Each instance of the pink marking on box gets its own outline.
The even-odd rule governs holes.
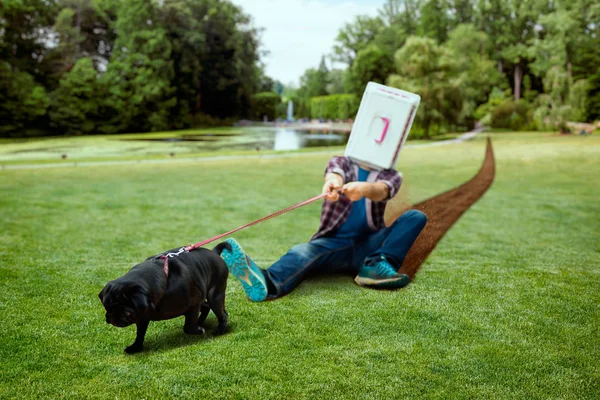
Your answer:
[[[375,140],[376,143],[382,143],[385,138],[386,135],[389,127],[390,121],[388,118],[380,117],[384,122],[385,124],[380,138]]]
[[[389,94],[391,94],[395,96],[398,96],[409,99],[407,98],[409,97],[403,94],[380,88],[379,90]]]

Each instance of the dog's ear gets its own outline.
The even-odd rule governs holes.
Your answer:
[[[103,289],[102,289],[98,295],[99,298],[102,303],[104,303],[104,298],[107,293],[109,289],[109,284],[105,285]]]
[[[154,310],[154,305],[148,298],[147,292],[139,286],[133,286],[129,292],[129,296],[134,307],[138,312],[146,312]]]

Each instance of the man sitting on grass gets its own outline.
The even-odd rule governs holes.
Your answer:
[[[280,297],[290,292],[310,273],[349,273],[356,275],[355,282],[362,286],[391,289],[402,288],[410,282],[410,277],[398,272],[409,250],[426,223],[426,215],[416,210],[407,211],[388,228],[384,223],[384,212],[386,204],[399,190],[403,178],[395,169],[371,170],[345,157],[336,156],[329,161],[325,171],[325,181],[322,191],[326,196],[323,203],[319,230],[308,243],[296,245],[266,270],[259,268],[234,239],[227,239],[233,251],[224,250],[221,254],[231,272],[241,283],[246,294],[251,301],[261,301]]]

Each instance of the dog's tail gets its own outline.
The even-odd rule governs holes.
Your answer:
[[[226,249],[230,252],[232,252],[232,248],[230,244],[227,242],[222,242],[213,248],[213,251],[220,255],[224,249]]]

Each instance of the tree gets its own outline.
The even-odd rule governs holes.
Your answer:
[[[387,0],[379,11],[379,17],[385,25],[389,27],[396,26],[401,26],[407,35],[412,35],[416,34],[420,15],[421,4],[422,0]]]
[[[494,69],[494,62],[487,57],[486,47],[489,39],[485,33],[477,30],[473,24],[461,24],[449,33],[449,38],[445,45],[455,62],[458,72],[458,83],[462,92],[463,103],[461,109],[459,120],[472,129],[475,121],[474,114],[478,106],[485,103],[492,88],[500,83],[501,75]]]
[[[449,9],[452,16],[451,20],[452,22],[452,27],[456,28],[455,27],[462,24],[470,24],[474,22],[474,15],[475,11],[473,5],[473,0],[448,0],[449,5]]]
[[[371,81],[379,83],[385,83],[387,79],[394,69],[394,60],[390,55],[379,48],[372,45],[360,51],[359,52],[352,66],[350,67],[348,75],[348,86],[351,92],[360,98],[362,95],[368,82]]]
[[[23,132],[19,133],[20,130],[33,126],[38,119],[44,116],[49,105],[49,99],[45,90],[42,86],[36,83],[32,75],[13,69],[6,61],[0,61],[0,121],[2,121],[2,125],[0,125],[0,133],[2,137],[11,136],[24,136]]]
[[[450,22],[448,17],[446,0],[425,0],[421,8],[419,22],[417,29],[418,35],[432,38],[439,44],[444,43],[447,38]]]
[[[45,45],[49,39],[50,27],[56,11],[54,1],[36,0],[21,0],[19,1],[0,1],[0,56],[0,60],[6,61],[16,70],[29,72],[32,76],[36,77],[43,73],[42,69],[37,68],[48,51]]]
[[[144,0],[131,0],[127,3],[124,3],[118,11],[117,29],[119,33],[108,69],[100,81],[108,90],[106,105],[112,118],[108,120],[107,126],[101,129],[108,132],[115,131],[150,131],[165,130],[171,128],[169,117],[172,109],[177,105],[177,99],[174,95],[174,90],[171,84],[174,74],[173,63],[171,56],[172,47],[165,29],[158,25],[157,3]]]
[[[402,47],[408,37],[417,33],[418,23],[420,16],[420,6],[421,0],[387,0],[379,11],[378,15],[383,23],[376,35],[372,43],[388,54],[391,58],[398,49]]]
[[[111,29],[111,22],[115,17],[112,10],[115,6],[114,0],[61,0],[59,4],[63,7],[59,12],[51,28],[57,44],[48,51],[47,60],[52,78],[56,81],[60,80],[61,76],[72,69],[77,60],[83,57],[88,57],[92,59],[96,70],[100,70],[107,64],[113,47],[116,34],[115,30]]]
[[[242,12],[240,8],[232,3],[215,0],[205,0],[209,6],[206,14],[201,17],[201,30],[205,37],[205,48],[200,58],[200,64],[204,67],[199,78],[200,90],[200,108],[202,112],[222,118],[234,116],[250,116],[252,95],[257,92],[261,70],[258,64],[259,58],[259,30],[252,27],[250,17]]]
[[[70,71],[77,61],[81,56],[81,46],[85,41],[85,37],[81,32],[80,26],[74,26],[76,11],[68,7],[61,10],[56,19],[54,26],[54,30],[58,36],[58,44],[56,48],[53,52],[57,60],[56,61],[58,73],[58,78],[62,73]],[[75,22],[75,24],[79,24],[79,22]]]
[[[329,73],[327,79],[328,82],[326,86],[326,91],[328,95],[341,94],[346,93],[345,83],[345,79],[346,71],[339,69],[332,69]]]
[[[510,16],[510,10],[508,4],[505,0],[477,0],[476,14],[475,18],[478,29],[486,33],[491,40],[488,49],[491,59],[496,61],[498,73],[503,74],[505,69],[502,56],[502,52],[507,42],[506,37],[510,28],[509,20]]]
[[[61,78],[58,89],[51,94],[51,106],[49,112],[52,126],[63,133],[70,134],[90,134],[97,133],[101,118],[100,114],[104,92],[100,89],[97,77],[98,73],[95,69],[91,58],[86,57],[78,60],[73,68]]]
[[[311,68],[307,69],[300,79],[300,87],[298,91],[298,95],[306,99],[317,96],[322,96],[327,94],[327,88],[329,75],[329,71],[325,63],[325,59],[323,55],[319,66],[317,69]]]
[[[253,96],[254,106],[254,118],[257,120],[262,120],[266,116],[270,120],[275,120],[277,112],[277,107],[281,102],[280,96],[273,92],[261,92],[263,93],[258,93]]]
[[[513,66],[513,85],[514,100],[518,101],[521,97],[522,84],[525,71],[533,56],[531,48],[527,44],[535,37],[534,29],[538,16],[548,11],[546,0],[536,1],[532,0],[526,1],[511,0],[510,5],[507,24],[508,29],[500,40],[504,41],[505,45],[501,52],[502,57]]]
[[[425,138],[430,138],[430,129],[436,123],[441,123],[446,113],[448,116],[451,107],[461,103],[460,92],[457,83],[452,81],[456,75],[456,67],[453,63],[451,57],[444,48],[440,46],[432,38],[411,37],[401,49],[395,54],[395,62],[397,74],[391,75],[387,81],[388,85],[419,94],[421,98],[421,103],[415,119],[424,130]]]
[[[584,79],[573,83],[567,71],[559,66],[553,66],[547,73],[544,79],[544,85],[545,93],[539,96],[540,105],[535,112],[534,116],[539,126],[543,129],[557,129],[564,133],[568,131],[567,126],[567,122],[573,118],[577,120],[582,117],[585,111],[585,105],[587,89],[587,83]]]
[[[334,46],[332,59],[346,64],[351,66],[359,51],[365,48],[372,43],[383,24],[379,18],[374,18],[366,16],[357,16],[353,22],[347,23],[343,27],[338,34],[336,38],[336,43]]]
[[[279,80],[275,80],[272,87],[272,91],[279,95],[281,97],[284,90],[284,86]]]

